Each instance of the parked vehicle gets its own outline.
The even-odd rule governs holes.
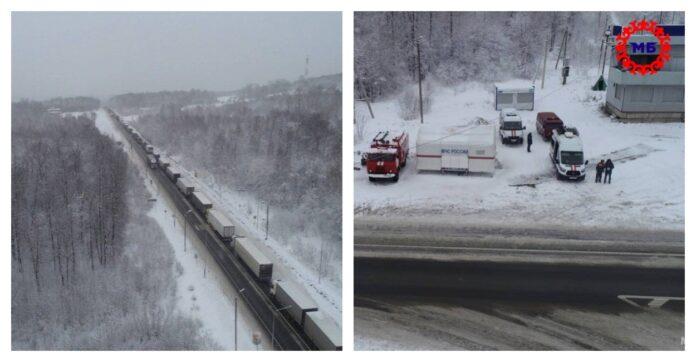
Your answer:
[[[308,312],[317,311],[318,307],[315,301],[300,288],[289,282],[281,281],[275,281],[274,283],[272,292],[280,305],[290,307],[286,309],[286,311],[298,325],[303,326]]]
[[[176,182],[177,187],[184,195],[189,196],[195,191],[195,188],[193,183],[189,181],[189,179],[185,177],[179,177]]]
[[[176,182],[179,177],[181,177],[181,172],[177,167],[173,165],[169,165],[165,170],[166,175],[173,181],[171,182]]]
[[[158,163],[161,168],[167,170],[165,169],[171,165],[171,160],[167,157],[166,157],[163,156],[158,159]]]
[[[522,118],[519,115],[516,110],[510,108],[501,109],[499,120],[499,129],[498,131],[502,144],[518,143],[523,144],[524,142],[524,131],[526,128],[523,124]]]
[[[421,127],[418,135],[417,146],[417,170],[419,171],[493,173],[495,166],[496,149],[495,130],[493,126],[488,124],[477,124],[472,126],[441,128]]]
[[[214,208],[210,208],[207,213],[207,219],[209,223],[212,227],[224,241],[231,241],[234,235],[235,228],[231,221],[227,217],[223,212]]]
[[[306,313],[305,321],[303,328],[305,332],[320,350],[342,350],[342,341],[341,330],[332,321],[328,320],[322,315],[321,311],[314,311]]]
[[[265,283],[270,283],[272,278],[273,264],[253,243],[251,240],[243,238],[236,238],[234,244],[234,249],[237,255],[259,280]]]
[[[551,138],[552,132],[555,128],[556,130],[564,128],[564,123],[555,113],[551,112],[538,112],[536,120],[536,126],[537,132],[541,135],[544,140],[548,140]]]
[[[368,175],[370,181],[374,181],[378,179],[391,179],[396,183],[399,179],[400,170],[406,165],[409,151],[409,138],[408,133],[401,131],[385,131],[379,133],[373,138],[371,146],[365,156]]]
[[[147,155],[148,165],[151,169],[155,169],[157,166],[157,161],[153,155]]]
[[[206,212],[213,207],[213,205],[209,198],[203,192],[199,191],[192,191],[190,198],[194,206],[202,215],[206,215]]]
[[[581,181],[585,179],[587,162],[584,158],[582,141],[574,127],[569,129],[557,130],[552,130],[550,153],[551,160],[556,170],[557,179],[565,179]]]

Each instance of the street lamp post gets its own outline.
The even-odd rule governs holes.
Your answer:
[[[275,324],[276,314],[275,312],[279,312],[281,311],[289,308],[293,306],[291,305],[290,305],[276,309],[275,310],[274,315],[273,313],[272,328],[272,348],[275,348]]]
[[[237,329],[238,331],[237,324],[237,303],[238,299],[235,295],[234,304],[235,321],[234,343],[235,347],[235,351],[237,351]],[[241,294],[245,291],[245,288],[243,288],[237,291]]]
[[[187,239],[187,223],[185,219],[184,221],[184,227],[185,225],[184,232],[185,230],[184,237],[185,235],[184,242],[184,247],[185,253],[187,250],[187,243],[186,245]],[[192,211],[192,209],[189,209],[186,213],[185,217],[186,219],[187,215],[191,213]]]

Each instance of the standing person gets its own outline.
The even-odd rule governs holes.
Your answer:
[[[530,150],[532,143],[532,134],[533,133],[529,132],[527,138],[527,151],[528,153],[531,152]]]
[[[611,179],[612,171],[614,167],[613,163],[610,158],[605,162],[604,168],[604,172],[605,174],[604,179],[604,183],[608,183],[611,184]]]
[[[599,160],[601,161],[597,163],[596,168],[596,172],[595,183],[601,183],[602,181],[602,174],[605,166],[604,161],[605,160]]]

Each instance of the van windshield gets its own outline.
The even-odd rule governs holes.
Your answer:
[[[509,130],[518,129],[522,129],[522,122],[518,121],[505,121],[504,123],[503,121],[502,129]]]
[[[583,162],[583,152],[579,151],[562,151],[561,154],[561,162],[562,164],[571,165],[581,165]]]
[[[384,161],[391,162],[395,161],[396,155],[391,153],[368,153],[367,155],[367,159],[371,161]]]

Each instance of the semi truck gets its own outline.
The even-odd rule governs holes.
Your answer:
[[[384,131],[378,133],[373,139],[370,148],[366,154],[366,166],[369,180],[374,181],[381,179],[390,179],[397,183],[401,169],[406,165],[409,151],[409,138],[408,133],[401,131]]]
[[[229,219],[224,213],[217,209],[212,208],[208,210],[207,217],[208,221],[212,227],[218,234],[221,238],[227,242],[231,241],[234,236],[235,227]]]
[[[237,255],[259,280],[266,283],[270,283],[272,276],[273,263],[254,245],[253,241],[243,238],[236,238],[234,245],[234,249]]]
[[[282,305],[290,307],[287,310],[288,314],[296,321],[299,326],[303,326],[304,324],[307,313],[311,312],[318,311],[318,307],[315,301],[300,288],[290,282],[280,281],[276,281],[273,286],[273,292],[278,302]]]

